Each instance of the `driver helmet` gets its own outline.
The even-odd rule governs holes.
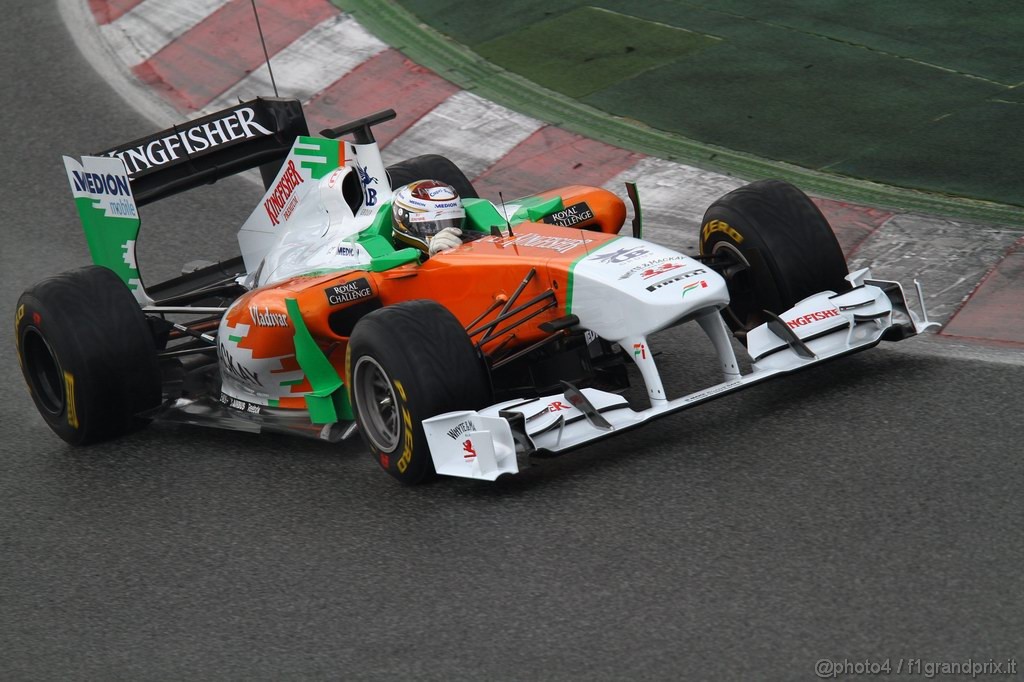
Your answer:
[[[400,187],[394,194],[392,208],[392,222],[395,239],[428,252],[430,239],[441,230],[449,227],[462,228],[465,217],[465,211],[459,195],[451,185],[435,180],[425,179]]]

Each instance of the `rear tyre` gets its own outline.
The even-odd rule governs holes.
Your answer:
[[[152,332],[133,294],[111,270],[95,265],[51,277],[35,285],[20,297],[16,310],[16,343],[23,374],[37,409],[54,432],[70,444],[85,445],[122,435],[143,422],[135,415],[159,405],[161,400],[161,377]]]
[[[475,198],[479,196],[466,176],[457,165],[445,157],[438,155],[431,154],[416,157],[402,161],[387,168],[393,190],[417,180],[432,179],[447,183],[453,187],[461,198]]]
[[[346,358],[346,376],[351,401],[360,433],[371,454],[383,469],[402,483],[415,484],[433,477],[435,473],[422,425],[424,419],[449,411],[479,408],[490,404],[492,392],[483,359],[454,315],[436,302],[419,299],[372,311],[359,321],[351,335]]]
[[[739,337],[765,321],[762,310],[780,314],[808,296],[827,290],[838,292],[849,290],[849,283],[844,279],[848,272],[845,257],[828,222],[814,203],[798,188],[781,180],[761,180],[734,190],[714,202],[705,213],[700,234],[700,253],[729,263],[724,272],[730,295],[730,304],[723,312],[723,318]]]

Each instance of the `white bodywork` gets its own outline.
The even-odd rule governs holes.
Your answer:
[[[626,293],[611,286],[580,287],[580,294],[573,293],[573,311],[584,328],[601,327],[633,357],[647,387],[651,407],[636,412],[621,395],[590,388],[577,390],[568,385],[564,393],[497,404],[481,410],[448,413],[424,420],[424,427],[436,470],[441,474],[489,480],[520,470],[518,457],[540,451],[563,452],[778,375],[876,345],[890,329],[910,336],[937,324],[928,321],[918,288],[922,317],[911,311],[899,283],[871,279],[867,268],[848,275],[853,289],[840,295],[826,291],[803,300],[775,320],[753,329],[746,337],[753,370],[741,375],[719,308],[728,301],[722,299],[725,282],[714,272],[699,273],[659,288],[676,292],[676,315],[669,313],[655,299],[649,304],[622,298]],[[656,322],[674,321],[686,317],[695,318],[714,344],[721,364],[723,381],[702,390],[670,400],[665,397],[655,360],[647,345],[646,334],[661,328]],[[679,286],[691,286],[694,280],[708,282],[701,288],[699,305],[681,304]],[[617,318],[621,329],[637,330],[634,336],[616,338],[612,324]]]
[[[279,173],[259,204],[243,225],[238,236],[241,251],[248,275],[244,283],[249,288],[256,288],[315,271],[367,266],[372,258],[356,241],[358,234],[371,225],[377,212],[376,206],[391,199],[391,188],[376,144],[357,145],[346,141],[299,137],[295,142]],[[345,183],[358,183],[361,195],[361,205],[354,210],[342,193]]]

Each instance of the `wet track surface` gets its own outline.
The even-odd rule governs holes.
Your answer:
[[[493,484],[447,479],[415,490],[397,486],[371,462],[358,442],[341,445],[159,425],[116,442],[74,451],[47,430],[22,387],[9,326],[0,347],[0,380],[8,389],[0,407],[0,679],[275,679],[290,678],[813,679],[817,659],[1004,660],[1024,655],[1024,539],[1022,366],[915,352],[916,340],[881,348],[730,396]],[[86,252],[59,156],[90,152],[152,130],[79,58],[50,2],[16,12],[0,29],[6,99],[0,309],[11,318],[19,291],[44,276],[86,263]],[[238,179],[144,209],[141,269],[168,278],[187,260],[232,253],[235,229],[258,198],[257,188]],[[705,343],[692,329],[670,332],[674,347],[663,353],[668,385],[689,391],[714,380]]]

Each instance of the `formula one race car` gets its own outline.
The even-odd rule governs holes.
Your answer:
[[[850,273],[829,224],[805,194],[783,181],[759,181],[724,195],[707,210],[696,259],[642,239],[635,185],[627,188],[634,207],[633,236],[619,236],[626,216],[625,202],[608,190],[571,184],[497,206],[477,196],[464,174],[444,157],[426,155],[385,168],[371,127],[395,116],[389,110],[310,136],[298,101],[259,98],[77,161],[64,159],[94,265],[45,279],[21,296],[16,311],[16,340],[23,373],[40,414],[59,436],[73,445],[101,441],[158,418],[256,432],[272,430],[305,434],[334,442],[359,432],[378,465],[405,484],[439,474],[491,480],[517,470],[530,456],[559,454],[775,376],[921,332],[929,326],[919,286],[920,316],[910,310],[900,283],[873,279],[867,269]],[[134,260],[140,205],[255,167],[262,170],[267,193],[239,230],[240,257],[196,267],[169,282],[145,286]],[[448,183],[464,198],[466,242],[424,261],[421,251],[395,244],[391,224],[392,188],[426,177]],[[648,340],[656,332],[694,320],[709,337],[719,359],[722,382],[687,395],[669,396]],[[625,396],[632,364],[646,389],[646,408],[634,410]],[[734,352],[733,335],[743,341],[751,370],[744,374]]]

